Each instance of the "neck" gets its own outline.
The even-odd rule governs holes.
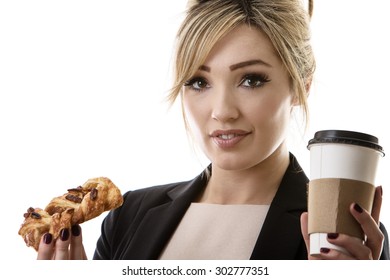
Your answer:
[[[269,205],[274,197],[284,175],[289,164],[289,153],[283,143],[281,147],[265,160],[255,166],[241,170],[223,170],[212,164],[212,175],[204,192],[200,197],[199,202],[221,204],[258,204]]]

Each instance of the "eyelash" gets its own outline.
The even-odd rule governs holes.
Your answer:
[[[184,86],[190,88],[192,90],[199,92],[203,91],[206,88],[210,87],[207,80],[205,78],[201,77],[195,77],[189,80],[190,81],[185,82]],[[200,82],[204,83],[206,84],[204,88],[201,87],[199,88],[194,87],[194,84]]]
[[[255,73],[251,74],[244,75],[239,84],[239,86],[242,86],[247,89],[254,89],[262,87],[267,83],[271,81],[267,75],[265,74],[253,74]],[[202,77],[194,77],[185,83],[184,86],[189,88],[194,91],[201,92],[211,87],[208,83],[207,79],[206,79]],[[245,81],[246,82],[250,80],[254,80],[256,83],[256,85],[244,85]],[[195,87],[194,85],[197,83],[202,83],[206,84],[202,86]]]
[[[271,81],[268,76],[269,75],[263,74],[248,74],[244,76],[239,85],[242,86],[243,86],[244,82],[249,81],[247,80],[252,80],[256,81],[257,85],[251,86],[252,85],[244,86],[244,87],[249,89],[253,89],[262,87],[267,83]]]

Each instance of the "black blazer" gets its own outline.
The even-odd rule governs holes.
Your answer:
[[[207,185],[207,176],[205,171],[191,181],[158,186],[127,192],[124,196],[124,204],[119,208],[110,212],[102,223],[102,230],[93,259],[157,259],[166,245],[190,205]],[[306,186],[309,181],[293,155],[290,155],[290,163],[273,200],[250,259],[279,259],[283,260],[294,259],[307,259],[307,250],[301,234],[300,223],[300,214],[307,210]],[[388,241],[386,236],[387,250],[383,251],[382,258],[389,258]]]

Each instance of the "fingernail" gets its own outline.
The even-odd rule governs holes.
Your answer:
[[[79,236],[81,232],[81,227],[78,225],[73,225],[71,229],[72,235],[75,236]]]
[[[67,241],[69,238],[70,234],[69,229],[65,228],[61,230],[60,233],[60,239],[63,241]]]
[[[359,204],[355,203],[353,209],[354,207],[355,211],[357,211],[359,213],[363,213],[363,210]]]
[[[339,235],[338,233],[328,233],[327,235],[328,239],[337,239]]]
[[[382,186],[379,186],[381,197],[383,197],[383,190]]]
[[[320,252],[323,253],[327,254],[328,252],[329,254],[330,250],[329,248],[320,248]]]
[[[46,233],[45,235],[44,233],[43,239],[44,243],[48,245],[49,244],[52,242],[52,234],[48,233]]]

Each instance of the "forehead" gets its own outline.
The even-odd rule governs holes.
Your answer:
[[[241,61],[245,61],[249,59],[260,59],[271,65],[281,65],[281,60],[267,35],[258,28],[249,26],[245,24],[242,24],[228,33],[215,44],[208,55],[204,64],[204,65],[211,66],[214,64],[222,65],[221,64],[231,65]]]

